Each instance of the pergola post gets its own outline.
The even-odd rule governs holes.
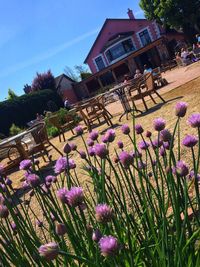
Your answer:
[[[113,69],[112,68],[111,72],[116,83],[118,82],[117,78]]]

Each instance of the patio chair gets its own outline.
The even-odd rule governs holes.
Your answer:
[[[47,132],[45,123],[40,123],[36,125],[35,125],[31,128],[28,129],[30,130],[32,129],[31,133],[34,141],[34,143],[32,143],[28,149],[28,154],[34,158],[35,155],[39,154],[43,159],[46,163],[46,159],[44,156],[45,154],[50,161],[52,159],[50,158],[48,148],[51,147],[57,151],[62,157],[63,155],[57,147],[53,145],[53,143],[49,140]]]
[[[48,118],[50,124],[57,128],[59,132],[59,140],[61,143],[61,136],[63,137],[63,141],[66,141],[65,136],[65,134],[64,134],[66,130],[70,130],[72,133],[73,134],[74,134],[73,129],[75,125],[74,119],[74,115],[73,117],[70,113],[65,116],[65,122],[66,120],[65,124],[61,124],[60,120],[59,119],[58,115],[55,115]]]
[[[156,90],[152,73],[148,73],[144,75],[144,80],[140,82],[137,86],[137,90],[135,90],[137,93],[129,98],[130,101],[131,99],[134,108],[136,109],[135,101],[141,99],[143,103],[146,110],[147,112],[148,108],[147,105],[144,99],[147,96],[149,96],[154,103],[156,104],[156,102],[154,98],[153,99],[152,94],[156,94],[164,103],[165,101]],[[143,87],[144,85],[145,83],[145,87]]]
[[[92,127],[93,123],[97,120],[100,124],[100,119],[103,118],[107,124],[112,126],[113,125],[110,119],[108,112],[104,106],[99,102],[94,99],[90,101],[83,105],[79,105],[78,104],[77,109],[80,113],[86,126],[87,127],[89,132],[92,130]]]

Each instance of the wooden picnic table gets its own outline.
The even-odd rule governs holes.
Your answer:
[[[12,145],[16,145],[18,151],[20,155],[21,160],[28,158],[28,153],[25,149],[22,140],[25,136],[26,135],[30,134],[36,129],[32,128],[34,129],[29,129],[22,132],[16,135],[5,139],[1,141],[0,142],[0,148],[8,148]]]

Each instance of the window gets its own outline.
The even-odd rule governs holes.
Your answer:
[[[150,42],[151,44],[151,39],[147,29],[139,33],[140,38],[143,46],[145,46],[149,44]]]
[[[130,52],[134,50],[135,50],[135,48],[131,39],[130,38],[126,40],[125,40],[120,43],[119,43],[112,47],[108,50],[106,52],[106,56],[109,62],[111,62],[116,59],[121,57],[121,56],[125,55]]]
[[[99,57],[95,58],[95,62],[98,69],[99,70],[103,70],[101,69],[105,68],[105,66],[102,56],[97,56]]]

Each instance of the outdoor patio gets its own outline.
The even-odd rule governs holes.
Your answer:
[[[169,129],[173,126],[176,119],[174,115],[174,106],[176,102],[183,101],[188,103],[188,114],[199,112],[199,108],[200,96],[199,92],[200,88],[200,78],[198,78],[200,71],[200,62],[198,62],[186,67],[176,68],[163,74],[163,77],[166,78],[169,83],[168,85],[160,89],[159,92],[167,102],[163,103],[159,101],[156,105],[150,100],[147,101],[148,107],[152,109],[142,114],[136,113],[136,123],[141,123],[145,130],[152,130],[152,122],[154,118],[161,117],[167,120],[167,128]],[[119,116],[123,110],[120,102],[118,101],[110,104],[106,107],[113,116],[112,121],[116,134],[116,140],[123,140],[124,137],[121,132],[120,126],[124,124],[132,125],[131,115],[129,113],[129,118],[127,121],[124,115],[121,122],[119,122]],[[45,163],[42,158],[39,158],[41,168],[45,174],[53,173],[53,169],[55,162],[59,156],[53,148],[50,152],[52,156],[52,163]],[[23,171],[17,171],[8,175],[13,182],[13,188],[20,188],[23,178]],[[77,143],[79,151],[83,149],[83,145],[77,136],[68,131],[65,135],[67,141]],[[73,158],[77,164],[80,182],[84,181],[84,177],[81,170],[82,163],[80,158],[76,154]],[[57,137],[50,140],[58,149],[62,151],[65,142],[59,142],[59,138]],[[99,131],[100,135],[103,135],[108,128],[107,124],[104,123],[94,129]],[[187,128],[187,115],[182,122],[182,128],[181,137],[185,135]],[[140,100],[137,103],[137,107],[142,110],[145,110]],[[88,136],[88,131],[83,123],[81,124],[85,127],[84,137]],[[130,144],[127,141],[124,145],[127,151]],[[186,162],[190,160],[185,153],[184,157]]]

